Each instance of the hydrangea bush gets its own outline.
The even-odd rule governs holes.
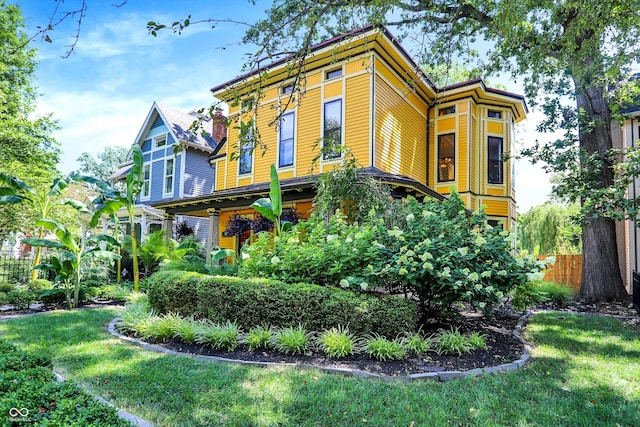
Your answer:
[[[446,314],[456,302],[468,302],[478,309],[488,312],[514,288],[529,281],[538,279],[545,264],[531,256],[516,254],[512,237],[507,231],[489,226],[483,213],[470,214],[457,194],[452,194],[451,198],[441,202],[429,199],[422,203],[411,197],[394,203],[392,212],[371,212],[361,224],[348,222],[339,211],[328,222],[316,216],[299,224],[273,241],[273,236],[263,233],[243,253],[240,273],[249,277],[270,277],[292,283],[301,281],[362,291],[383,290],[395,291],[399,289],[418,300],[423,315]]]

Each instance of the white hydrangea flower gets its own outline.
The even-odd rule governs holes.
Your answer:
[[[347,237],[345,240],[345,244],[346,242],[347,244],[352,242],[353,241],[351,237]]]
[[[363,291],[367,291],[368,287],[368,284],[366,282],[362,282],[360,285],[361,290]]]
[[[348,280],[344,279],[341,279],[339,283],[340,287],[344,288],[348,288],[349,287],[349,283]]]
[[[479,276],[477,272],[471,272],[467,277],[470,281],[474,282],[478,281],[480,276]]]
[[[243,260],[250,259],[250,255],[246,252],[242,252],[242,258]]]
[[[481,274],[481,277],[486,278],[490,278],[492,274],[493,273],[489,270],[485,271],[484,270]]]
[[[507,272],[505,270],[502,270],[498,271],[497,275],[500,276],[505,277],[507,276]]]
[[[279,257],[276,255],[274,255],[271,259],[271,264],[275,265],[279,263],[280,261]]]
[[[458,248],[457,250],[462,256],[466,256],[468,252],[468,248],[466,247],[460,247],[462,248]]]
[[[403,267],[399,269],[398,274],[401,275],[406,275],[408,272],[409,271],[405,268]]]
[[[413,213],[409,213],[406,218],[407,223],[408,222],[412,222],[415,218],[414,214]]]
[[[328,242],[336,240],[339,237],[336,235],[327,235],[326,239],[327,241]]]
[[[478,235],[475,240],[475,244],[479,246],[483,245],[483,244],[487,243],[487,240],[480,235]]]
[[[423,265],[423,269],[425,270],[432,271],[434,268],[432,264],[428,262],[425,262]]]

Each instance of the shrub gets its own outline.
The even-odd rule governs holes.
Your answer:
[[[282,353],[291,355],[304,354],[308,348],[311,336],[308,332],[307,333],[301,324],[296,327],[284,327],[277,330],[272,339],[273,348]]]
[[[7,294],[5,292],[1,292],[0,290],[0,305],[2,305],[6,303]]]
[[[275,280],[209,276],[195,273],[175,272],[158,272],[148,279],[149,288],[148,293],[151,307],[160,313],[174,312],[186,317],[204,318],[218,323],[236,319],[241,327],[247,330],[257,325],[294,326],[302,322],[310,330],[320,331],[341,325],[348,326],[353,333],[362,335],[375,332],[385,336],[394,336],[403,331],[415,331],[418,318],[417,306],[414,301],[394,296],[357,293],[336,288],[305,284],[286,284]]]
[[[35,300],[34,295],[26,289],[16,289],[11,291],[7,294],[6,301],[8,305],[13,305],[16,310],[20,310],[27,309]]]
[[[364,347],[369,356],[380,361],[393,360],[400,360],[406,358],[407,352],[401,340],[396,338],[392,340],[387,339],[377,334],[372,334],[366,338]]]
[[[228,321],[222,324],[215,323],[205,320],[196,326],[195,337],[195,341],[200,344],[205,344],[210,345],[213,349],[232,351],[238,346],[241,333],[239,328],[236,322]]]
[[[360,349],[359,340],[345,327],[338,326],[325,331],[320,334],[317,339],[317,346],[330,358],[337,358],[349,356],[359,353]]]
[[[403,339],[404,346],[409,353],[413,354],[418,356],[423,355],[432,348],[433,344],[433,339],[430,337],[425,337],[419,332],[410,332],[412,333],[407,333]]]
[[[12,283],[8,283],[4,282],[6,283],[0,283],[0,292],[8,293],[16,289],[16,285]]]
[[[327,286],[338,286],[363,290],[384,286],[390,290],[400,289],[417,297],[423,316],[447,315],[458,302],[466,302],[483,311],[490,312],[494,305],[502,303],[504,296],[516,286],[535,279],[546,263],[531,256],[517,256],[513,254],[512,239],[509,233],[488,225],[486,216],[480,212],[469,215],[464,203],[456,193],[444,201],[429,199],[422,203],[410,197],[393,204],[392,213],[371,211],[360,223],[350,223],[339,211],[326,223],[323,217],[315,216],[284,233],[275,245],[269,235],[259,234],[255,242],[246,248],[240,268],[240,276],[277,278],[288,283],[309,282]]]
[[[51,281],[44,279],[37,279],[33,281],[32,281],[27,284],[27,289],[34,293],[34,294],[38,294],[53,287],[53,285]]]
[[[242,340],[242,342],[248,345],[249,351],[254,351],[260,349],[268,349],[272,347],[271,341],[274,334],[274,329],[270,326],[257,326],[250,329],[249,331]]]

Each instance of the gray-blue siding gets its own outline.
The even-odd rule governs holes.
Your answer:
[[[201,242],[204,245],[208,236],[208,219],[200,217],[188,216],[185,215],[181,218],[186,221],[188,225],[194,228],[194,238]]]
[[[191,149],[186,151],[185,164],[184,189],[184,197],[200,196],[209,194],[213,191],[214,175],[213,170],[208,161],[208,154],[200,151]]]

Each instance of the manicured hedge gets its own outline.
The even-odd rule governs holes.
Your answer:
[[[97,401],[90,395],[77,387],[72,381],[58,382],[53,374],[51,360],[46,356],[21,351],[11,344],[0,340],[0,411],[3,421],[2,425],[15,425],[78,426],[86,426],[93,425],[121,427],[132,425],[118,416],[116,410]]]
[[[216,323],[234,319],[245,329],[258,325],[291,326],[302,324],[309,330],[320,331],[337,325],[348,326],[353,333],[360,334],[376,333],[393,337],[402,332],[415,330],[418,318],[418,310],[415,302],[401,297],[369,294],[360,294],[340,289],[307,284],[287,284],[275,280],[242,278],[223,276],[212,276],[189,272],[166,271],[156,273],[147,280],[149,301],[152,308],[159,313],[173,312],[185,316],[210,319]]]

